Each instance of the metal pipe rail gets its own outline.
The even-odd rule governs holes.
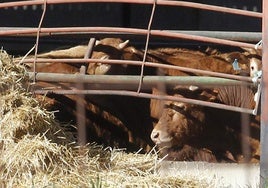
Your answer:
[[[121,33],[133,35],[147,35],[148,31],[149,30],[143,29],[131,28],[109,27],[60,27],[56,28],[39,28],[41,29],[35,28],[22,29],[12,30],[4,30],[0,31],[0,36],[11,36],[28,35],[35,34],[39,32],[41,36],[44,35],[49,36],[54,35],[60,33],[68,34],[79,33],[89,33],[87,34],[94,33],[105,34],[110,33],[112,34]],[[154,36],[163,37],[182,39],[190,40],[199,41],[207,43],[214,43],[222,45],[226,45],[239,47],[254,48],[256,44],[253,44],[242,42],[227,40],[224,39],[201,36],[190,34],[159,30],[150,30],[150,35]]]
[[[88,94],[95,95],[116,95],[136,97],[152,99],[164,100],[175,101],[193,104],[205,106],[209,107],[222,109],[251,114],[256,114],[256,111],[253,109],[244,108],[217,103],[210,102],[192,99],[175,96],[165,95],[157,95],[146,93],[130,91],[114,90],[73,90],[69,89],[71,90],[34,90],[35,95],[36,94],[47,94],[51,93],[56,94],[70,95],[79,94],[85,94],[90,95]]]
[[[93,75],[75,74],[39,73],[29,73],[30,79],[34,78],[38,81],[57,82],[66,82],[71,83],[68,90],[60,89],[50,89],[40,88],[37,83],[33,92],[37,94],[47,94],[49,93],[69,95],[117,95],[130,96],[134,97],[147,98],[176,101],[188,103],[210,107],[217,108],[239,112],[247,113],[256,115],[257,112],[256,109],[252,109],[244,108],[211,102],[196,100],[197,99],[184,98],[175,96],[163,95],[157,95],[146,93],[132,91],[137,89],[139,84],[140,76],[112,75]],[[142,91],[150,90],[160,84],[164,84],[168,87],[166,89],[173,88],[178,85],[183,88],[191,86],[199,86],[208,88],[211,87],[215,87],[241,85],[251,85],[251,83],[234,80],[220,78],[199,76],[143,76]],[[76,83],[86,83],[83,90],[76,89],[72,89]]]
[[[158,63],[149,62],[145,62],[144,66],[152,67],[176,70],[198,74],[210,76],[233,79],[242,81],[253,82],[251,77],[249,77],[234,75],[216,72],[209,71],[191,68],[183,67],[174,65],[170,65]],[[98,59],[53,59],[37,58],[36,60],[34,59],[25,59],[24,58],[23,63],[33,63],[34,61],[37,63],[63,63],[61,62],[70,63],[95,63],[114,64],[131,65],[140,66],[142,65],[142,61],[124,60],[114,60],[110,59],[106,60]]]
[[[186,34],[191,35],[222,39],[235,41],[246,42],[258,42],[260,41],[262,37],[262,33],[260,32],[244,32],[222,31],[208,31],[202,30],[198,31],[192,30],[163,30],[161,31],[169,32]],[[102,36],[111,37],[122,37],[122,36],[130,38],[136,37],[139,35],[137,34],[132,34],[117,32],[112,33],[106,32],[101,32],[103,33],[97,32],[81,32],[77,31],[79,32],[72,32],[72,35],[78,35],[76,36],[85,35],[89,35],[89,34],[94,37],[104,37]],[[26,27],[0,27],[0,31],[4,33],[1,33],[4,35],[16,37],[36,37],[36,33],[26,34],[14,34],[13,35],[14,31],[23,30],[32,30],[36,28]],[[57,32],[53,33],[41,33],[41,36],[63,35],[70,35],[70,33],[68,32],[55,33]],[[88,37],[85,38],[88,39]]]
[[[35,77],[36,81],[56,82],[77,83],[77,82],[82,83],[86,83],[85,87],[87,88],[87,86],[91,88],[97,87],[100,89],[107,89],[105,88],[114,89],[114,87],[122,90],[127,89],[136,90],[139,83],[140,76],[118,75],[96,75],[74,74],[50,73],[38,73],[34,74],[33,72],[29,72],[29,76],[31,81]],[[159,84],[165,84],[168,88],[172,88],[179,85],[182,86],[190,86],[188,85],[207,87],[225,86],[246,85],[253,85],[252,83],[234,80],[214,77],[198,76],[143,76],[143,81],[142,85],[143,89],[150,89],[155,86]],[[102,87],[102,83],[105,87],[106,84],[106,88]]]

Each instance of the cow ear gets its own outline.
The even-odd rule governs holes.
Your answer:
[[[125,42],[120,43],[118,47],[120,48],[118,49],[123,49],[124,48],[128,45],[129,41],[130,40],[126,40]]]

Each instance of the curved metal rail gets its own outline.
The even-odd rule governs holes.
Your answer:
[[[68,34],[79,33],[83,34],[88,33],[88,34],[93,33],[100,33],[98,34],[105,33],[117,33],[140,35],[146,35],[148,31],[149,30],[143,29],[131,28],[109,27],[60,27],[56,28],[39,28],[41,29],[36,28],[20,29],[4,30],[0,31],[0,36],[17,36],[22,34],[24,35],[28,34],[29,35],[39,32],[41,36],[51,36],[60,33]],[[154,30],[150,30],[150,35],[154,36],[163,37],[182,39],[197,41],[199,41],[207,43],[214,43],[222,45],[226,45],[239,47],[254,48],[256,44],[253,44],[242,42],[228,40],[224,39],[201,36],[190,34],[174,32],[170,31]]]
[[[170,65],[158,63],[149,62],[145,62],[145,66],[159,68],[170,69],[193,73],[198,74],[218,77],[231,79],[238,80],[242,81],[253,82],[252,78],[243,76],[234,75],[216,72],[209,71],[191,68],[183,67],[174,65]],[[35,60],[37,64],[38,63],[63,63],[61,62],[70,63],[95,63],[114,64],[119,64],[132,65],[141,66],[143,62],[141,61],[123,60],[119,60],[105,59],[107,60],[99,59],[45,59],[39,58],[37,59],[26,59],[22,61],[25,63],[33,63],[34,61]]]

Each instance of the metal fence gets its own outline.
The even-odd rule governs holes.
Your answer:
[[[233,8],[221,7],[224,5],[229,6],[232,1],[227,1],[223,4],[218,1],[200,1],[203,3],[197,3],[185,1],[153,0],[100,0],[96,1],[92,0],[36,0],[34,1],[23,1],[0,3],[0,11],[5,10],[4,12],[11,9],[18,11],[22,14],[31,6],[31,11],[36,11],[35,15],[29,15],[31,24],[38,25],[38,27],[31,26],[26,28],[27,24],[14,27],[13,25],[4,27],[0,30],[0,37],[36,37],[36,42],[34,48],[36,55],[39,47],[39,40],[43,37],[77,35],[85,35],[93,38],[97,36],[122,36],[126,37],[141,36],[145,39],[145,55],[150,39],[154,37],[176,41],[181,39],[189,41],[216,44],[230,46],[253,48],[261,48],[261,46],[256,46],[256,40],[260,40],[260,33],[252,32],[245,33],[241,32],[237,33],[231,32],[218,32],[216,36],[214,32],[208,32],[180,31],[175,27],[170,27],[169,23],[163,26],[172,30],[164,30],[153,25],[153,21],[165,22],[164,18],[157,17],[155,9],[159,7],[166,7],[160,10],[159,14],[168,8],[181,7],[183,10],[188,9],[196,16],[196,10],[201,10],[199,21],[199,27],[185,27],[188,29],[202,29],[206,28],[211,31],[212,25],[221,25],[218,30],[229,28],[227,24],[223,23],[219,20],[212,19],[208,27],[203,27],[207,21],[214,13],[219,12],[229,15],[234,14],[241,19],[243,15],[249,17],[248,21],[251,22],[253,18],[258,20],[262,18],[262,44],[263,62],[267,60],[267,37],[268,27],[267,29],[268,17],[264,7],[268,6],[267,1],[263,0],[263,13],[258,12],[261,10],[260,3],[256,5],[251,2],[249,6],[242,6],[239,10],[235,4]],[[55,82],[63,81],[76,83],[78,78],[85,83],[96,83],[101,80],[109,80],[110,87],[115,82],[129,85],[129,91],[125,91],[125,88],[109,89],[108,91],[105,87],[92,90],[83,90],[83,87],[76,90],[57,90],[45,91],[61,94],[102,94],[127,95],[135,97],[153,98],[186,102],[212,107],[255,114],[258,107],[258,103],[254,109],[247,109],[201,101],[197,101],[192,99],[178,98],[171,96],[158,96],[147,93],[140,90],[142,84],[148,88],[153,87],[150,84],[161,82],[168,84],[175,84],[178,80],[182,83],[188,84],[193,82],[197,85],[209,85],[212,81],[220,85],[254,84],[251,78],[186,68],[175,66],[162,65],[150,62],[140,61],[99,60],[87,58],[80,59],[52,59],[53,62],[60,61],[76,63],[83,62],[91,63],[91,61],[110,64],[123,63],[137,65],[142,67],[146,66],[167,68],[192,72],[196,72],[220,78],[207,78],[203,80],[199,78],[182,78],[172,77],[172,79],[164,79],[159,76],[144,76],[142,70],[140,76],[131,77],[131,79],[123,79],[127,76],[112,79],[109,75],[100,76],[94,75],[63,75],[48,73],[30,73],[31,77],[34,81],[52,81],[51,76]],[[268,140],[267,131],[268,122],[267,117],[262,114],[267,114],[267,90],[266,86],[268,81],[266,77],[267,67],[264,62],[263,64],[263,78],[256,81],[259,86],[258,95],[262,90],[262,110],[261,140],[262,146],[261,163],[261,185],[265,184],[268,178],[268,150],[265,146]],[[93,7],[100,5],[102,11],[108,11],[111,17],[104,21],[104,18],[97,15],[90,15],[88,19],[97,19],[98,24],[93,26],[78,22],[74,20],[76,12],[81,10],[85,4],[88,9],[89,13]],[[53,16],[50,11],[60,9],[62,4],[64,5],[63,12],[72,18],[69,20],[72,24],[67,27],[59,26],[59,21],[54,22],[46,20],[53,20]],[[139,14],[137,6],[144,6],[147,10],[146,16],[138,27],[136,18],[133,14]],[[43,63],[42,59],[35,58],[26,61],[37,63]],[[255,31],[259,29],[260,20],[252,24]],[[125,10],[132,10],[132,15],[127,15]],[[239,24],[235,23],[235,30],[244,27],[239,27]],[[196,20],[192,17],[187,17],[186,21]],[[214,5],[202,4],[207,2],[216,4]],[[35,93],[43,93],[44,91],[36,90]],[[255,36],[253,40],[246,36]],[[82,140],[84,135],[80,135]],[[97,12],[101,13],[98,8]],[[122,16],[125,17],[122,21]]]

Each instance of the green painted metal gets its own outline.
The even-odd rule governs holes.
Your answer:
[[[35,75],[36,81],[58,82],[75,83],[79,82],[87,84],[91,86],[98,85],[98,89],[107,89],[107,84],[110,90],[114,88],[123,90],[126,89],[136,89],[139,83],[140,76],[118,75],[94,75],[72,74],[48,73],[36,73]],[[224,86],[229,85],[229,86],[240,85],[252,85],[252,83],[248,82],[241,81],[223,78],[203,76],[143,76],[143,80],[142,87],[148,89],[159,84],[165,84],[167,88],[168,88],[180,85],[185,86],[190,85],[206,87]],[[29,72],[30,79],[34,79],[34,74]]]

